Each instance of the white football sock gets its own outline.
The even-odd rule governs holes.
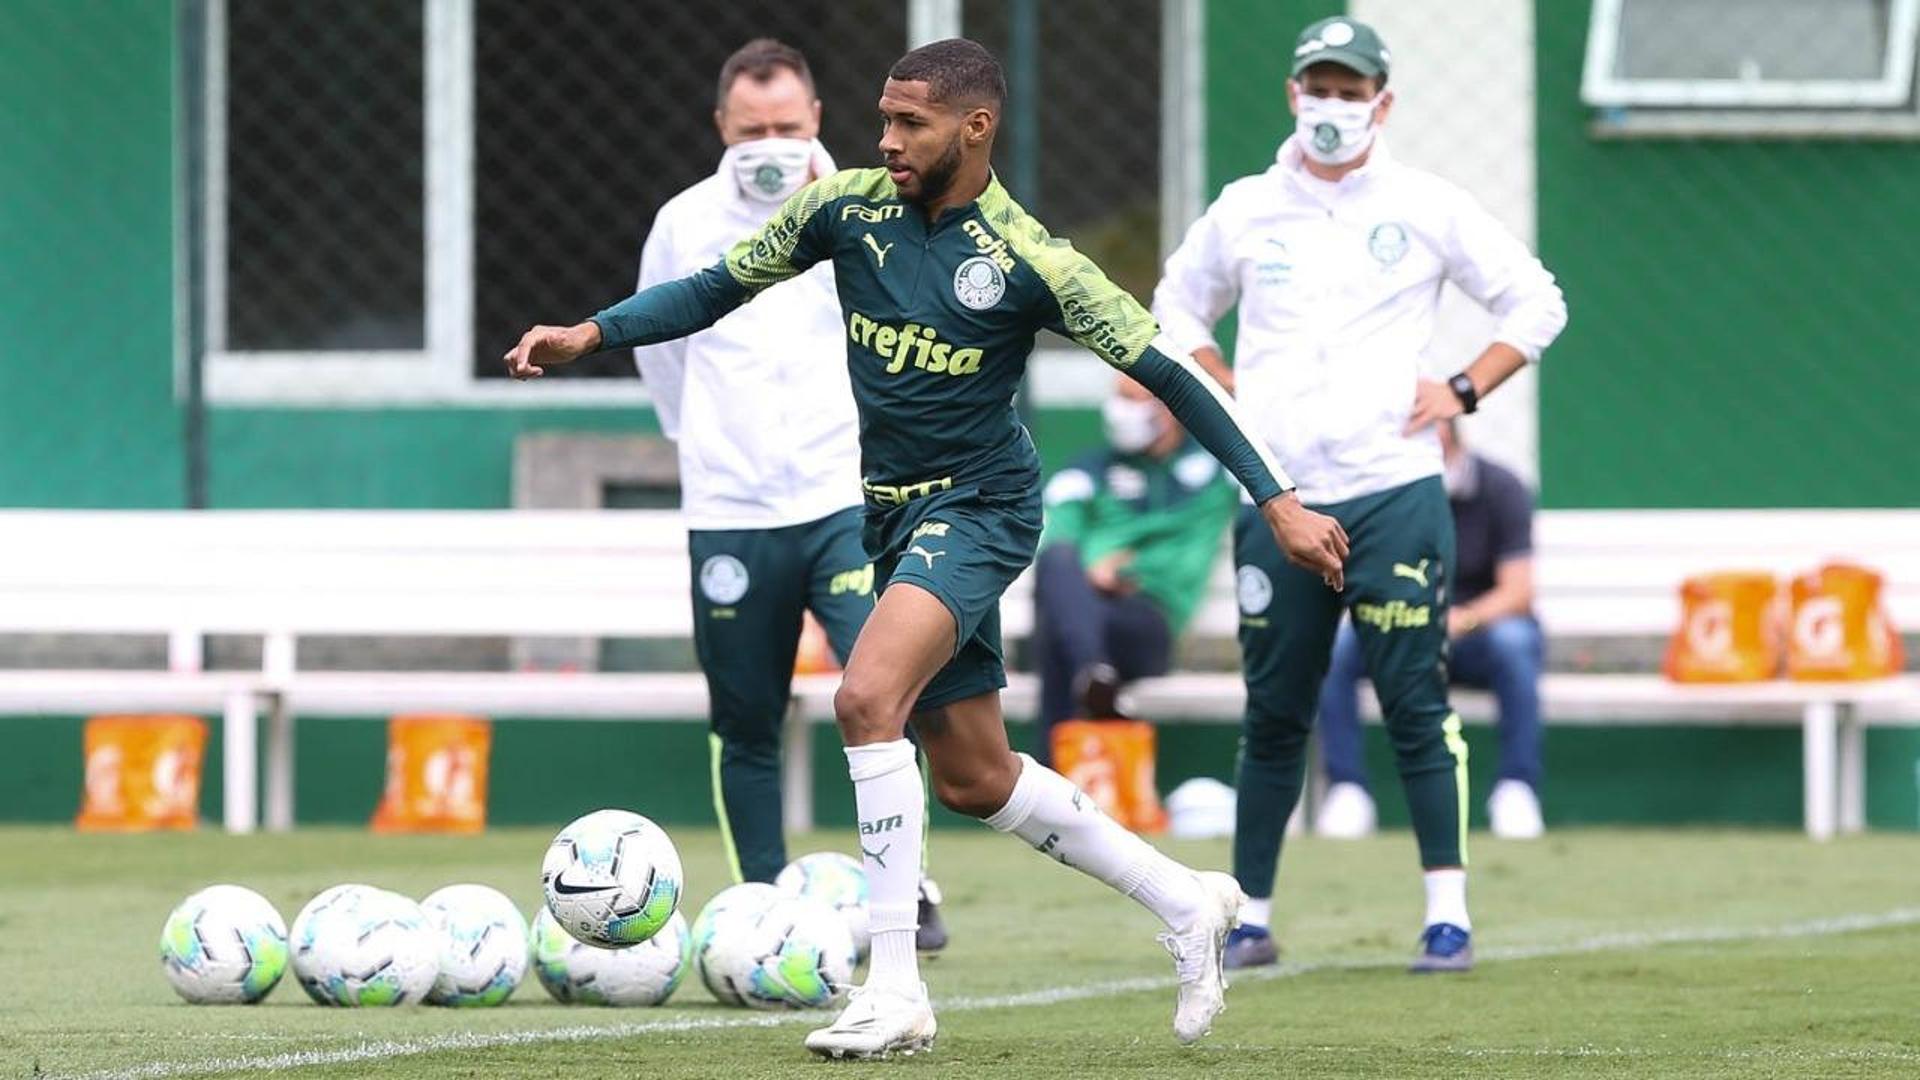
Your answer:
[[[1148,908],[1173,930],[1184,930],[1199,917],[1208,899],[1194,872],[1154,849],[1151,845],[1109,818],[1066,778],[1021,753],[1022,772],[1006,805],[985,821],[996,830],[1013,833],[1060,862],[1099,879]]]
[[[1240,910],[1242,925],[1265,929],[1271,925],[1271,898],[1249,898]]]
[[[1440,923],[1450,923],[1470,932],[1471,922],[1466,905],[1466,870],[1457,868],[1426,871],[1424,877],[1426,900],[1425,926],[1431,926]]]
[[[867,986],[887,985],[917,994],[920,985],[915,942],[925,807],[923,786],[912,743],[904,739],[844,748],[854,786],[864,866],[868,883],[872,946]]]

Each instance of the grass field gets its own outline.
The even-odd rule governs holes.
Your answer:
[[[477,839],[371,837],[359,831],[306,831],[290,837],[81,837],[62,829],[0,828],[0,1077],[223,1077],[275,1072],[339,1076],[760,1077],[836,1068],[912,1070],[942,1077],[1164,1076],[1271,1077],[1502,1076],[1914,1076],[1920,1072],[1920,840],[1881,835],[1816,846],[1795,835],[1715,832],[1565,832],[1531,845],[1478,841],[1473,891],[1480,969],[1466,977],[1417,979],[1402,972],[1420,911],[1409,836],[1354,843],[1301,840],[1289,849],[1279,902],[1288,961],[1280,970],[1238,977],[1215,1035],[1194,1049],[1178,1049],[1169,1032],[1171,963],[1152,941],[1155,923],[1134,905],[986,830],[935,834],[936,872],[947,891],[953,948],[925,968],[941,1015],[941,1040],[932,1056],[875,1066],[813,1064],[798,1041],[814,1017],[720,1009],[693,978],[666,1009],[616,1010],[557,1007],[531,977],[507,1007],[492,1011],[328,1010],[310,1005],[289,978],[258,1008],[190,1008],[172,997],[155,960],[158,931],[170,906],[195,887],[224,878],[259,888],[289,917],[324,885],[357,879],[418,895],[466,879],[495,884],[533,911],[545,831],[498,831]],[[723,883],[720,850],[713,832],[677,830],[689,877],[689,914]],[[1225,865],[1224,843],[1172,844],[1196,864]],[[849,845],[838,835],[803,839],[793,850]]]

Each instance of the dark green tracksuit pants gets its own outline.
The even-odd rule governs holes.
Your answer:
[[[1308,741],[1339,620],[1344,611],[1353,622],[1378,696],[1410,808],[1423,867],[1465,865],[1466,746],[1447,697],[1445,663],[1448,584],[1454,561],[1454,534],[1450,508],[1441,478],[1433,477],[1350,501],[1312,507],[1339,520],[1351,542],[1343,593],[1332,592],[1316,574],[1289,564],[1256,509],[1244,507],[1236,525],[1235,546],[1243,669],[1248,693],[1239,763],[1234,872],[1244,890],[1256,898],[1271,897],[1285,824],[1301,794]]]
[[[862,511],[853,507],[810,523],[771,529],[690,531],[695,647],[710,692],[714,793],[717,813],[735,880],[772,882],[786,862],[781,801],[781,737],[804,610],[813,610],[843,664],[875,601],[872,569],[861,542]]]

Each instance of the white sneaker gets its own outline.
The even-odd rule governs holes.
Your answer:
[[[1197,874],[1209,903],[1194,924],[1182,930],[1165,932],[1157,938],[1174,958],[1179,983],[1174,1020],[1175,1036],[1182,1045],[1191,1044],[1208,1033],[1215,1017],[1225,1008],[1224,994],[1227,986],[1223,970],[1223,950],[1228,933],[1239,924],[1239,910],[1247,899],[1232,876],[1218,872],[1201,872]]]
[[[1359,784],[1347,782],[1331,785],[1321,802],[1315,820],[1315,833],[1322,837],[1336,839],[1362,839],[1373,835],[1377,826],[1377,812],[1375,804],[1367,790]]]
[[[1491,831],[1497,837],[1505,839],[1536,839],[1544,835],[1544,823],[1540,803],[1533,789],[1524,781],[1509,779],[1497,782],[1488,801]]]
[[[807,1049],[825,1058],[882,1059],[897,1053],[907,1056],[932,1049],[937,1026],[924,984],[918,984],[917,993],[870,985],[852,990],[849,1004],[830,1026],[810,1032],[805,1041]]]

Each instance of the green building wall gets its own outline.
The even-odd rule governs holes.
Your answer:
[[[1553,730],[1546,745],[1546,812],[1552,825],[1703,825],[1799,828],[1802,811],[1799,732],[1789,728],[1632,727]],[[634,806],[668,826],[714,824],[705,726],[696,722],[505,721],[495,723],[488,817],[498,825],[558,824],[596,806]],[[386,726],[376,720],[309,719],[298,723],[296,821],[307,824],[362,824],[368,820],[383,790]],[[7,718],[9,753],[0,759],[0,821],[70,822],[81,802],[81,728],[72,717]],[[1868,824],[1875,829],[1914,829],[1920,817],[1920,731],[1878,729],[1868,732]],[[1238,732],[1232,724],[1162,724],[1157,779],[1163,792],[1191,777],[1208,776],[1231,782]],[[837,829],[853,822],[852,790],[843,768],[837,733],[824,724],[813,729],[814,801],[818,826]],[[1383,728],[1366,728],[1366,752],[1384,827],[1401,828],[1409,823]],[[1497,772],[1497,741],[1490,727],[1468,728],[1471,825],[1485,828],[1484,798]],[[211,736],[202,773],[201,817],[210,824],[221,821],[221,743],[218,718],[210,718]],[[935,826],[979,827],[936,805]],[[1703,768],[1743,778],[1739,784],[1701,784]],[[1031,745],[1031,725],[1014,722],[1009,731],[1016,748]]]
[[[1536,1],[1538,248],[1568,294],[1571,322],[1540,368],[1539,438],[1542,505],[1563,508],[1920,507],[1912,434],[1920,412],[1920,307],[1912,297],[1920,257],[1920,141],[1604,140],[1589,134],[1590,110],[1578,100],[1590,5]],[[1210,194],[1234,178],[1264,169],[1290,123],[1282,91],[1292,39],[1306,23],[1347,10],[1339,0],[1207,0],[1207,164]]]
[[[1554,507],[1914,506],[1920,501],[1909,436],[1920,392],[1920,306],[1910,301],[1920,257],[1920,142],[1595,140],[1576,93],[1586,34],[1585,4],[1538,3],[1539,246],[1567,289],[1573,321],[1542,369],[1540,435],[1543,504]],[[33,359],[0,367],[0,419],[14,463],[0,472],[0,506],[166,507],[184,502],[183,410],[175,392],[175,16],[169,0],[0,0],[0,321]],[[215,409],[209,421],[210,496],[213,506],[491,507],[508,505],[512,442],[524,430],[653,430],[649,409]],[[1325,0],[1210,0],[1206,19],[1209,189],[1265,166],[1284,128],[1284,45],[1302,24],[1345,7]],[[1057,462],[1095,430],[1084,410],[1035,417],[1044,455]]]
[[[1587,5],[1537,0],[1539,247],[1569,296],[1570,325],[1541,368],[1539,425],[1543,505],[1593,508],[1920,507],[1913,440],[1920,407],[1920,308],[1913,296],[1920,270],[1920,141],[1603,140],[1592,138],[1578,92],[1587,33]]]
[[[1566,283],[1574,321],[1541,373],[1542,494],[1549,506],[1916,506],[1907,435],[1920,396],[1919,309],[1908,297],[1920,263],[1920,144],[1601,142],[1591,139],[1576,91],[1586,24],[1584,6],[1541,2],[1538,13],[1540,228],[1542,253]],[[169,0],[0,0],[0,324],[13,348],[0,371],[0,421],[10,460],[0,471],[0,506],[153,508],[183,504],[183,415],[175,390],[175,16]],[[493,507],[509,505],[512,440],[524,430],[652,430],[649,409],[220,409],[210,415],[211,503],[217,507]],[[1797,739],[1789,732],[1557,731],[1549,745],[1550,811],[1559,823],[1671,820],[1789,824],[1798,820]],[[698,725],[507,723],[500,725],[495,811],[499,821],[560,821],[584,803],[645,801],[672,822],[705,820],[705,740]],[[1266,165],[1285,123],[1283,46],[1299,27],[1344,5],[1310,0],[1209,0],[1207,173],[1211,190]],[[0,817],[64,820],[78,807],[80,730],[73,718],[7,718],[10,754],[0,761]],[[372,722],[318,721],[301,725],[303,819],[363,821],[378,793],[383,727]],[[1870,744],[1873,824],[1913,826],[1919,734],[1874,731]],[[1173,728],[1164,737],[1162,782],[1223,771],[1233,752],[1231,727]],[[1037,417],[1042,452],[1052,463],[1097,436],[1093,415],[1071,410]],[[823,729],[817,792],[824,824],[845,818],[848,796]],[[1743,785],[1698,785],[1707,762],[1752,778]],[[690,767],[640,775],[628,763],[680,756]],[[602,745],[590,763],[545,752],[570,745]],[[1487,732],[1473,733],[1476,777],[1488,773]],[[1392,775],[1378,743],[1369,748],[1379,777]],[[207,813],[217,820],[217,784],[208,784]],[[536,794],[566,789],[564,804]],[[217,737],[207,776],[218,777]]]
[[[172,8],[165,0],[110,2],[66,0],[0,0],[0,332],[5,334],[7,359],[0,367],[0,422],[8,457],[0,472],[0,506],[167,507],[182,503],[182,421],[173,393],[173,130],[174,60]]]

